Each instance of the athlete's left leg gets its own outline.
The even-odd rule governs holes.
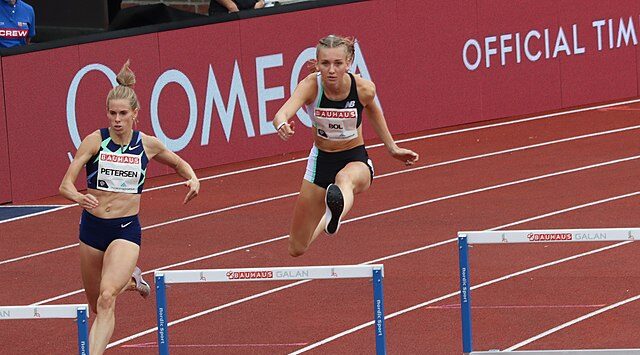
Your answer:
[[[335,178],[335,184],[340,190],[336,191],[334,186],[329,186],[327,193],[327,214],[325,214],[326,228],[327,233],[332,234],[338,230],[339,221],[349,212],[353,205],[355,195],[368,189],[371,183],[371,174],[369,168],[365,163],[357,161],[349,163],[342,169],[338,173]]]

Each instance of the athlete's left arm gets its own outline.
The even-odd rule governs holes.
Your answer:
[[[361,78],[357,78],[358,84],[358,90],[359,98],[364,107],[364,113],[371,123],[376,133],[380,137],[388,151],[393,157],[403,162],[407,165],[413,165],[419,158],[418,154],[408,149],[398,147],[390,133],[382,111],[375,101],[375,85],[371,81]]]
[[[181,176],[188,180],[184,183],[189,189],[183,203],[185,204],[198,195],[200,186],[198,178],[190,165],[183,159],[175,153],[168,149],[160,140],[153,136],[143,135],[143,142],[147,156],[151,159],[154,159],[159,162],[172,168]]]

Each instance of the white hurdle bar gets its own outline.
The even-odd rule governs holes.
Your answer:
[[[77,322],[78,338],[78,355],[89,355],[88,336],[88,327],[89,309],[87,304],[69,304],[67,305],[50,305],[28,306],[0,306],[0,320],[35,319],[45,319],[58,318],[73,319]]]
[[[506,244],[529,243],[535,244],[546,243],[600,242],[615,242],[640,240],[640,228],[603,228],[601,229],[565,229],[531,230],[477,231],[464,231],[458,232],[459,261],[460,275],[460,291],[461,305],[463,354],[498,354],[496,353],[539,355],[553,354],[608,355],[629,355],[633,354],[640,355],[640,349],[602,349],[527,351],[485,351],[477,352],[473,351],[472,336],[471,307],[471,289],[470,272],[468,256],[468,244]]]
[[[156,289],[157,317],[157,331],[159,354],[164,355],[169,355],[168,322],[166,292],[166,284],[175,283],[233,282],[260,281],[281,281],[361,278],[373,278],[374,314],[374,325],[377,355],[386,354],[383,285],[384,269],[382,264],[373,264],[370,265],[305,266],[293,267],[236,268],[232,269],[157,271],[154,274]]]

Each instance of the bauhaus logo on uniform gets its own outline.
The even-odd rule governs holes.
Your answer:
[[[103,161],[119,163],[128,164],[139,164],[140,162],[140,157],[136,156],[126,155],[117,155],[113,154],[101,153],[100,156],[100,160]]]
[[[347,119],[352,118],[357,118],[357,110],[353,109],[345,109],[341,110],[337,109],[328,109],[316,108],[314,111],[315,116],[319,118]]]

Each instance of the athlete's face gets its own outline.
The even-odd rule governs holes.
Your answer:
[[[132,109],[128,100],[124,99],[114,99],[109,101],[107,115],[111,128],[118,134],[128,133],[129,131],[133,129],[133,125],[137,118],[138,110],[140,109]]]
[[[321,74],[324,81],[328,83],[336,83],[340,82],[347,71],[349,70],[350,64],[347,57],[347,51],[345,46],[339,46],[334,48],[327,48],[321,47],[317,52],[317,61],[316,68]]]

